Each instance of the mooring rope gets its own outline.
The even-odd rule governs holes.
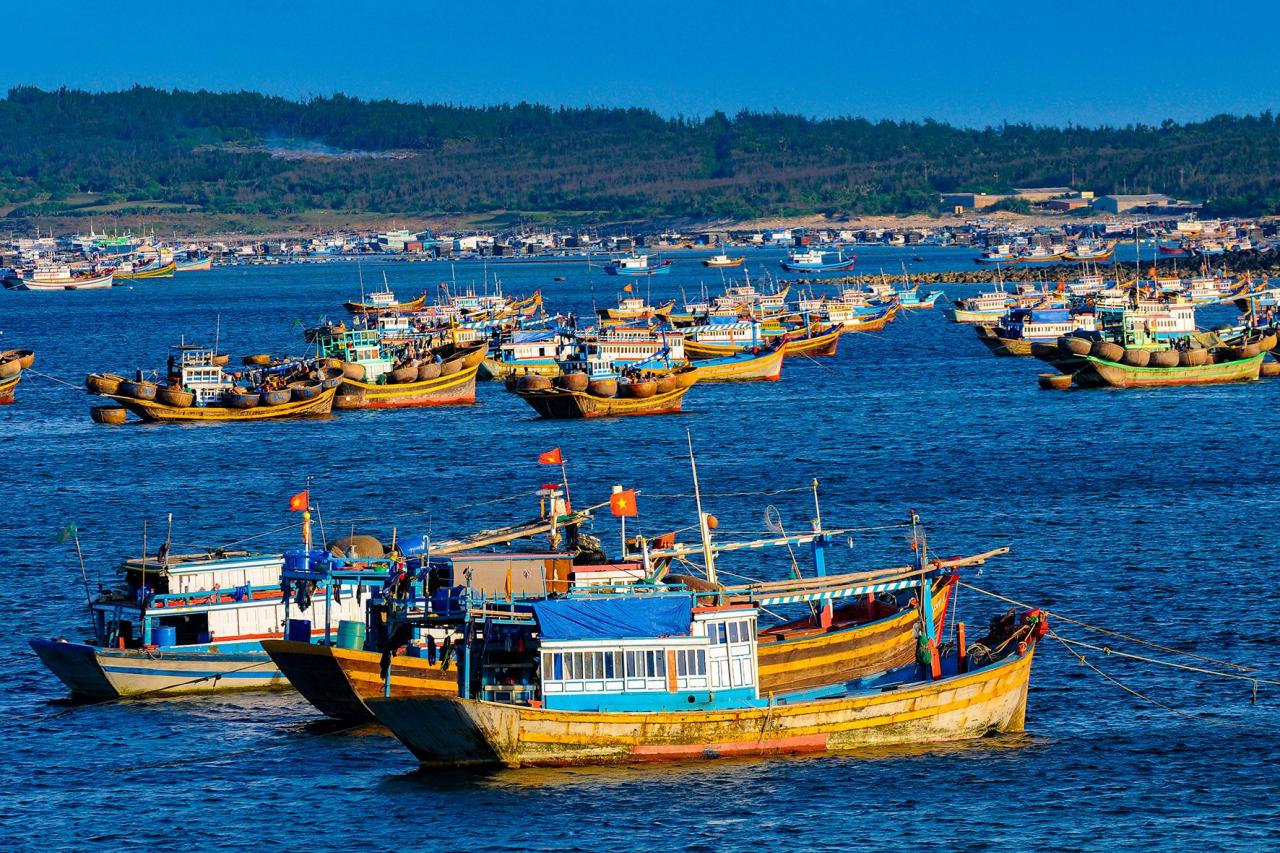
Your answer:
[[[1055,617],[1056,619],[1110,636],[1170,653],[1224,666],[1244,672],[1256,672],[1258,668],[1177,649],[1101,627],[1070,617],[1049,608],[1040,607],[1041,610]],[[1012,599],[961,581],[960,585],[1001,601],[1021,607],[1034,609],[1034,605]]]

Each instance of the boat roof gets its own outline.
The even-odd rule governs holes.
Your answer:
[[[678,595],[620,596],[601,598],[570,598],[541,600],[532,604],[542,641],[605,640],[639,639],[690,635],[694,596],[685,594]]]

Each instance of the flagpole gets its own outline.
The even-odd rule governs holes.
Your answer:
[[[566,514],[571,511],[571,505],[569,487],[567,480],[567,473],[562,451],[560,454],[560,466],[562,470],[562,482],[564,486],[565,496],[565,508]]]

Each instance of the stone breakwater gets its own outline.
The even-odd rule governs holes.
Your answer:
[[[797,284],[820,286],[842,285],[857,286],[877,283],[886,279],[897,282],[905,279],[924,285],[961,284],[987,284],[1000,280],[1006,282],[1067,282],[1085,274],[1086,266],[1091,272],[1095,265],[1078,263],[1049,264],[976,265],[970,270],[882,275],[878,273],[819,279],[799,278]],[[1280,255],[1274,252],[1246,251],[1202,258],[1187,256],[1177,258],[1177,275],[1198,275],[1203,260],[1211,271],[1234,277],[1280,278]],[[1108,261],[1097,265],[1101,274],[1112,279],[1118,270],[1126,277],[1133,277],[1140,269],[1142,277],[1148,276],[1153,262],[1144,259],[1140,264],[1129,261],[1114,262]],[[1159,258],[1157,265],[1161,275],[1174,275],[1173,258]]]

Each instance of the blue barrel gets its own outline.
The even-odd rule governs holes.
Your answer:
[[[338,647],[351,650],[363,650],[366,636],[366,628],[365,623],[358,621],[343,620],[339,622],[337,637],[337,643]]]
[[[286,639],[297,642],[310,643],[311,639],[312,629],[310,620],[294,619],[289,619],[287,624],[286,635]]]
[[[209,644],[211,641],[211,635],[209,631],[205,630],[198,631],[197,642],[199,644]]]
[[[162,648],[176,646],[176,628],[172,626],[162,626],[153,626],[152,635],[152,640],[155,645]]]

